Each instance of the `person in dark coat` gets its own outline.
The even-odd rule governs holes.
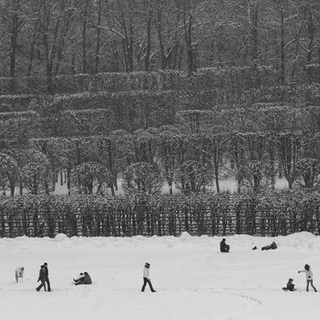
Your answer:
[[[156,292],[153,287],[151,282],[149,270],[150,268],[150,264],[146,262],[143,271],[143,280],[144,282],[142,287],[141,292],[144,292],[145,288],[147,284],[149,285],[150,289],[152,292]]]
[[[44,265],[45,275],[45,282],[47,285],[47,289],[50,293],[51,290],[49,278],[48,265],[45,261]]]
[[[44,265],[41,265],[39,273],[39,276],[37,282],[41,281],[41,283],[36,289],[36,291],[40,291],[42,287],[44,287],[44,291],[46,291],[46,284],[45,280],[46,276],[46,273]]]
[[[226,240],[224,237],[220,243],[220,251],[223,252],[229,252],[230,248],[230,246],[226,244]]]
[[[288,291],[295,291],[295,285],[293,283],[293,279],[291,278],[289,278],[288,282],[286,286],[287,287],[282,288],[283,290]]]
[[[275,242],[270,243],[272,244],[262,247],[261,250],[265,251],[263,250],[268,250],[273,249],[271,250],[277,249],[277,246]]]
[[[92,281],[90,275],[86,272],[82,273],[80,273],[80,277],[78,279],[74,279],[74,284],[77,285],[83,284],[86,285],[92,284]]]

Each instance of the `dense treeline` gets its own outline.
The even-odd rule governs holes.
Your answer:
[[[318,189],[320,181],[320,136],[319,131],[284,131],[280,130],[248,132],[233,131],[216,133],[207,131],[194,132],[175,126],[164,126],[157,128],[140,129],[132,133],[122,130],[116,130],[107,135],[80,137],[44,138],[30,139],[28,148],[3,148],[0,154],[0,179],[3,190],[9,189],[12,197],[17,192],[16,187],[20,186],[20,195],[25,190],[32,194],[52,194],[58,181],[67,184],[68,193],[89,194],[116,195],[121,180],[125,194],[156,195],[161,193],[164,185],[168,185],[170,194],[176,188],[185,194],[194,193],[204,193],[214,188],[219,194],[221,181],[235,178],[239,191],[250,190],[257,192],[268,189],[275,189],[276,181],[280,178],[286,179],[289,189],[297,187],[308,190]],[[279,130],[283,120],[273,116],[271,120],[279,120]]]
[[[162,195],[150,198],[124,197],[78,196],[29,196],[8,199],[0,202],[0,237],[7,237],[25,236],[38,237],[48,236],[53,237],[59,233],[63,233],[69,236],[126,236],[143,235],[147,236],[180,235],[184,230],[194,235],[206,235],[213,236],[218,235],[247,233],[253,235],[272,236],[285,235],[296,232],[306,231],[320,234],[320,194],[316,191],[309,192],[295,191],[269,191],[258,193],[246,192],[232,196],[228,193],[214,194],[210,193],[193,195]]]
[[[56,76],[88,74],[96,75],[100,73],[111,72],[154,71],[167,69],[182,71],[189,75],[193,74],[198,68],[224,66],[250,66],[264,65],[273,66],[278,72],[277,84],[281,84],[305,81],[304,72],[308,65],[319,63],[320,19],[320,5],[318,0],[271,0],[267,2],[260,0],[174,0],[84,0],[44,0],[40,1],[10,0],[2,0],[0,4],[1,45],[0,50],[0,72],[3,77],[10,77],[13,81],[9,84],[11,92],[16,92],[16,80],[26,77],[40,76],[44,77],[45,88],[40,91],[54,92],[54,80]],[[309,72],[310,76],[320,77],[317,73]]]

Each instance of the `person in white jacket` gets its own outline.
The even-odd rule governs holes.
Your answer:
[[[17,267],[15,271],[15,276],[16,282],[18,282],[18,278],[22,278],[24,274],[24,267]]]
[[[150,273],[149,268],[150,270],[150,264],[146,262],[143,271],[143,280],[144,282],[142,287],[141,292],[144,292],[145,288],[147,284],[149,285],[150,289],[152,292],[156,292],[153,287],[151,281],[150,277]]]
[[[309,291],[309,285],[310,283],[315,292],[317,292],[317,289],[314,287],[313,282],[313,272],[312,272],[310,267],[307,263],[304,267],[304,270],[297,271],[299,272],[297,273],[304,272],[306,273],[306,279],[307,283],[306,287],[306,291]]]

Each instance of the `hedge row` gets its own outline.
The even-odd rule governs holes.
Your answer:
[[[303,130],[313,132],[320,132],[320,106],[295,107],[286,105],[277,105],[266,103],[268,104],[257,104],[250,108],[243,108],[225,109],[220,111],[220,108],[215,108],[212,110],[188,110],[178,112],[177,117],[186,130],[193,133],[224,132],[230,132],[234,131],[243,132],[275,131],[278,132]]]
[[[174,195],[176,196],[163,195],[154,199],[141,198],[86,196],[77,197],[57,196],[26,196],[0,200],[0,237],[13,237],[25,235],[31,237],[54,236],[59,233],[64,233],[70,236],[129,236],[140,235],[149,236],[180,235],[184,230],[194,235],[213,235],[239,234],[244,233],[254,235],[270,236],[284,235],[296,232],[307,231],[320,234],[320,195],[318,191],[309,192],[297,191],[272,191],[258,194],[252,193],[239,194],[232,196],[228,193],[214,194]]]
[[[125,91],[148,90],[154,91],[161,90],[176,90],[196,88],[201,88],[203,89],[215,87],[220,88],[225,87],[229,89],[232,87],[246,89],[260,85],[271,85],[277,82],[278,73],[271,67],[260,66],[256,68],[246,67],[211,68],[199,69],[191,78],[182,72],[171,70],[152,72],[112,73],[102,73],[94,75],[85,74],[67,75],[61,75],[53,77],[50,79],[44,76],[38,76],[14,78],[0,78],[0,95],[6,95],[14,93],[21,94],[67,94],[85,92],[98,92],[103,91],[114,92]]]
[[[108,135],[114,131],[120,129],[133,132],[139,129],[146,129],[151,127],[158,128],[164,125],[176,125],[183,133],[228,133],[236,131],[241,132],[274,132],[297,131],[320,132],[320,106],[301,107],[283,106],[270,106],[270,104],[262,104],[249,108],[226,109],[221,112],[219,107],[212,110],[195,110],[179,111],[172,105],[163,106],[161,101],[141,100],[139,104],[136,100],[130,107],[123,105],[117,109],[111,106],[100,109],[76,110],[69,110],[58,112],[52,112],[49,106],[46,113],[38,111],[0,113],[0,140],[19,141],[26,141],[33,138],[48,137],[58,137]]]
[[[320,84],[313,83],[309,85],[293,86],[261,86],[248,89],[237,88],[229,89],[224,87],[220,88],[213,86],[206,90],[202,88],[186,90],[166,90],[156,91],[148,90],[125,91],[113,93],[111,92],[85,92],[73,94],[52,96],[48,95],[0,95],[0,112],[28,111],[36,106],[38,110],[45,109],[47,102],[44,102],[45,99],[50,100],[52,111],[93,109],[112,108],[121,110],[122,108],[132,109],[139,105],[145,108],[151,108],[161,106],[162,109],[169,110],[173,108],[179,110],[222,108],[238,105],[249,107],[257,103],[285,103],[292,106],[320,105]]]

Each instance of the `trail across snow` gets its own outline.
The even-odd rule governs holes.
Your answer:
[[[299,233],[288,236],[272,238],[237,235],[226,237],[227,243],[231,245],[231,253],[219,253],[220,237],[192,237],[184,232],[180,237],[173,237],[91,238],[78,237],[68,238],[62,234],[53,239],[46,238],[38,239],[23,237],[12,239],[0,239],[0,309],[1,319],[12,320],[44,320],[84,319],[137,320],[151,319],[156,320],[263,320],[268,319],[291,320],[318,319],[320,312],[320,292],[305,292],[305,274],[297,274],[307,262],[314,272],[314,285],[320,291],[320,237],[307,233]],[[48,262],[52,292],[36,291],[39,268],[44,262]],[[142,272],[145,261],[151,264],[150,273],[153,284],[157,292],[152,294],[147,287],[144,293],[140,292],[142,284]],[[75,276],[86,270],[91,276],[94,284],[86,286],[74,286],[71,282]],[[291,276],[298,291],[294,292],[286,292],[281,290]],[[25,276],[15,283],[14,272],[17,266],[25,266]],[[259,249],[273,241],[277,243],[279,249],[264,251]],[[252,250],[255,245],[258,250]]]

